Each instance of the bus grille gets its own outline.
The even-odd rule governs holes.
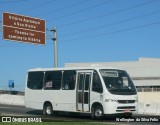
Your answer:
[[[120,103],[124,104],[129,103],[135,103],[135,100],[117,100],[119,104]]]
[[[119,112],[132,111],[136,111],[135,108],[135,106],[121,106],[116,108],[118,109],[115,111]]]

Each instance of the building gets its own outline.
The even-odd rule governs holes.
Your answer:
[[[81,67],[98,66],[102,66],[118,68],[124,69],[128,72],[132,79],[137,89],[138,93],[139,101],[145,103],[146,105],[150,105],[152,103],[160,103],[160,95],[159,97],[160,91],[160,58],[139,58],[139,60],[137,61],[119,62],[107,62],[81,63],[67,63],[66,62],[65,67]]]

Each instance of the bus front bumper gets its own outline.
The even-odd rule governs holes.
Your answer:
[[[103,103],[104,113],[104,114],[108,115],[106,114],[125,114],[129,113],[136,114],[138,111],[137,106],[137,102],[133,103],[128,103],[122,104],[112,100],[111,100],[107,102],[105,102]]]

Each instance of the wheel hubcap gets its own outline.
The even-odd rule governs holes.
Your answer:
[[[49,107],[46,108],[46,113],[50,115],[51,113],[51,108]]]
[[[95,116],[98,117],[102,116],[102,111],[99,109],[98,108],[95,112]]]

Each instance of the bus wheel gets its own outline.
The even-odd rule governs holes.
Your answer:
[[[52,116],[53,114],[53,108],[51,104],[49,103],[48,103],[44,105],[43,110],[43,114],[45,115]]]
[[[93,108],[92,113],[92,118],[95,119],[99,120],[103,118],[104,115],[102,106],[95,106],[97,107]]]

